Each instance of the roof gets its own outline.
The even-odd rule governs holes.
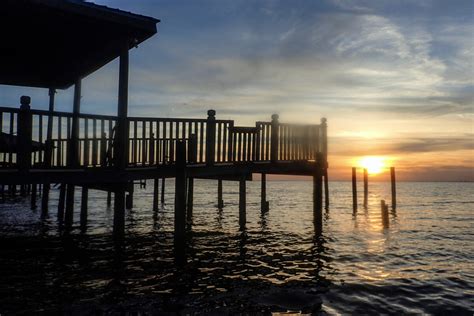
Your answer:
[[[119,56],[124,44],[128,43],[129,49],[141,43],[156,33],[156,25],[160,20],[153,18],[78,0],[2,0],[0,7],[0,33],[2,40],[2,58],[0,58],[0,84],[16,85],[64,89],[69,87],[78,79],[88,75]]]

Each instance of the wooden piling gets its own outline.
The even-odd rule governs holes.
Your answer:
[[[323,186],[322,175],[323,171],[320,164],[318,162],[313,178],[313,220],[316,232],[319,234],[322,233],[322,219],[323,217],[322,212],[323,208],[322,187]]]
[[[154,179],[153,194],[153,212],[157,212],[158,210],[158,202],[159,196],[158,198],[159,190],[159,179],[157,178]]]
[[[64,219],[66,227],[70,228],[72,225],[73,221],[74,205],[75,185],[71,184],[67,184],[66,189],[66,205]]]
[[[187,193],[187,219],[189,223],[191,223],[193,214],[193,205],[194,185],[194,179],[192,178],[188,178]]]
[[[392,203],[392,209],[395,210],[396,208],[396,184],[395,171],[395,167],[391,167],[390,169],[391,175],[391,185]]]
[[[108,207],[112,206],[111,205],[112,196],[112,192],[111,191],[107,191],[107,202],[106,202]]]
[[[36,200],[37,198],[37,184],[33,183],[35,184],[32,184],[31,195],[31,209],[34,210],[37,208]]]
[[[87,225],[88,209],[88,187],[84,186],[82,188],[81,203],[80,222],[81,227],[85,227]]]
[[[50,168],[52,164],[53,140],[52,142],[53,119],[52,113],[54,110],[55,96],[56,90],[50,87],[49,92],[49,107],[47,127],[46,143],[46,148],[44,156],[44,162],[43,164],[45,168]],[[50,182],[45,182],[43,186],[42,192],[42,196],[41,207],[42,216],[46,216],[48,212],[49,204]]]
[[[58,202],[58,208],[57,217],[60,222],[62,222],[64,219],[65,202],[66,188],[66,184],[61,184],[60,187]]]
[[[354,167],[352,167],[352,188],[353,206],[353,212],[356,213],[357,211],[357,189],[356,168]]]
[[[266,174],[262,173],[261,176],[261,212],[265,212],[269,211],[269,204],[266,198]]]
[[[363,172],[364,184],[364,207],[367,208],[368,204],[368,172],[367,168],[364,168]]]
[[[324,182],[324,187],[325,205],[326,209],[329,208],[330,201],[329,198],[329,191],[328,176],[328,172],[327,168],[324,168],[324,178],[323,176]]]
[[[242,175],[239,181],[239,226],[241,231],[245,230],[246,226],[246,179],[245,175]]]
[[[385,229],[389,227],[389,220],[388,209],[388,205],[386,205],[385,200],[381,200],[381,213],[382,223]]]
[[[223,183],[222,179],[219,179],[218,182],[218,205],[217,203],[218,209],[222,209],[224,207],[223,194]]]
[[[185,171],[186,163],[186,159],[185,144],[183,140],[179,140],[176,145],[176,168],[175,191],[175,199],[174,222],[174,238],[175,252],[177,259],[183,260],[185,248],[185,239],[186,217],[186,169]]]
[[[165,188],[166,178],[163,177],[162,179],[161,192],[161,204],[165,204]]]

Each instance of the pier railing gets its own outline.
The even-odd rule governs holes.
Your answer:
[[[215,111],[209,110],[207,119],[133,117],[127,118],[129,135],[128,142],[128,168],[173,164],[176,160],[176,142],[182,140],[187,143],[187,164],[208,164],[297,161],[308,161],[326,158],[327,152],[327,136],[325,118],[319,125],[301,125],[280,123],[277,115],[272,116],[272,122],[256,122],[255,126],[250,127],[236,126],[232,120],[219,120],[215,118]],[[93,168],[114,166],[114,147],[116,116],[83,114],[76,114],[66,112],[0,107],[0,168]],[[77,132],[73,133],[73,126],[77,126]]]

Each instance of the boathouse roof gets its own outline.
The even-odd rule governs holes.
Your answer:
[[[157,19],[79,0],[3,0],[0,6],[0,31],[1,37],[0,84],[63,89],[70,87],[78,79],[88,75],[119,56],[124,46],[128,45],[129,49],[141,43],[156,33]]]

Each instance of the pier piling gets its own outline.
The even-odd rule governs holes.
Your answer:
[[[185,143],[181,140],[179,140],[176,145],[176,167],[175,190],[175,198],[174,205],[175,203],[174,218],[174,242],[176,258],[180,261],[184,260],[185,242],[186,214],[186,160]]]
[[[357,211],[357,183],[356,168],[354,167],[352,167],[352,188],[353,206],[353,213],[355,214]]]
[[[391,167],[390,169],[391,175],[391,186],[392,204],[392,209],[395,210],[396,208],[396,184],[395,171],[395,167]]]
[[[367,208],[368,204],[368,171],[365,167],[363,171],[364,187],[364,207]]]
[[[153,192],[153,212],[154,212],[158,211],[158,202],[159,196],[158,198],[159,190],[159,179],[157,178],[154,179]]]
[[[318,162],[313,178],[313,218],[315,229],[318,234],[322,233],[322,223],[323,217],[322,213],[323,207],[323,190],[322,171],[321,166]]]
[[[88,210],[88,187],[84,186],[82,187],[81,202],[80,222],[80,226],[84,228],[87,224]]]
[[[261,176],[261,213],[269,211],[269,203],[266,198],[266,174],[262,173]]]
[[[65,223],[66,227],[70,228],[72,225],[73,221],[74,205],[75,185],[71,184],[68,184],[66,188],[66,206],[64,218]]]
[[[239,226],[241,231],[245,230],[246,224],[246,179],[245,175],[242,175],[239,181]]]
[[[65,202],[66,188],[66,184],[61,184],[60,187],[58,202],[58,208],[57,217],[59,221],[63,221],[64,219]]]
[[[218,203],[217,205],[218,209],[222,209],[224,207],[223,194],[223,183],[222,179],[219,179],[218,182]]]
[[[34,210],[37,208],[37,202],[36,204],[37,194],[37,189],[38,185],[34,183],[33,185],[32,183],[31,196],[31,209]]]
[[[165,204],[165,188],[166,178],[163,177],[162,179],[161,192],[161,204]]]
[[[192,178],[188,178],[187,195],[187,220],[190,224],[192,219],[193,213],[193,206],[194,186],[194,179]]]
[[[388,228],[389,226],[389,220],[388,209],[388,205],[386,205],[385,200],[381,200],[381,213],[382,223],[384,228]]]

